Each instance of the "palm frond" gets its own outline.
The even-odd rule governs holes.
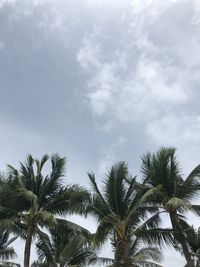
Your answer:
[[[182,199],[181,199],[177,197],[173,197],[166,203],[165,207],[167,211],[176,210],[181,213],[189,211],[193,210],[192,205],[191,205],[187,202]]]

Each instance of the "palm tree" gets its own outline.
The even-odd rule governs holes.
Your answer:
[[[74,223],[64,220],[58,220],[58,224],[54,227],[50,227],[50,236],[47,234],[41,232],[39,236],[38,242],[36,244],[38,257],[38,261],[33,263],[32,267],[46,266],[51,267],[80,266],[88,266],[90,260],[96,258],[96,254],[92,245],[92,240],[93,236],[89,231],[82,227]]]
[[[34,160],[30,154],[25,163],[20,163],[20,171],[9,165],[8,168],[8,182],[12,189],[13,194],[11,199],[7,204],[15,213],[13,230],[21,236],[25,238],[24,261],[24,267],[29,267],[32,238],[40,232],[42,228],[54,225],[57,223],[55,215],[61,216],[73,212],[81,212],[81,201],[87,196],[87,192],[77,185],[67,186],[64,187],[62,183],[63,181],[65,162],[65,158],[62,158],[55,154],[51,158],[51,173],[44,175],[42,171],[45,164],[49,158],[47,155],[43,156],[41,160]]]
[[[138,185],[135,177],[131,177],[128,171],[127,165],[123,162],[120,162],[112,167],[103,181],[103,186],[101,191],[97,185],[95,177],[93,173],[88,174],[92,188],[92,194],[87,206],[87,212],[96,218],[98,223],[98,227],[95,236],[95,242],[100,245],[110,238],[114,251],[114,266],[118,267],[121,266],[127,267],[140,266],[134,261],[140,257],[135,257],[134,246],[139,240],[148,241],[151,245],[158,241],[159,245],[162,241],[166,242],[170,239],[171,235],[170,231],[157,229],[159,222],[156,216],[147,217],[149,214],[157,212],[158,208],[143,206],[141,198],[138,198],[136,189]],[[149,266],[156,266],[149,263]]]
[[[178,161],[176,159],[175,152],[175,148],[162,148],[156,153],[152,154],[148,153],[147,155],[142,158],[142,164],[143,182],[141,187],[141,191],[149,192],[149,197],[148,202],[159,208],[159,213],[167,212],[169,214],[171,222],[174,232],[174,237],[181,245],[183,253],[187,262],[187,266],[190,267],[194,266],[188,244],[186,237],[187,227],[183,217],[188,211],[192,211],[198,214],[200,210],[200,206],[191,204],[191,202],[198,193],[200,188],[199,177],[200,179],[200,165],[197,166],[189,175],[185,180],[182,177]],[[151,191],[154,190],[152,195]]]

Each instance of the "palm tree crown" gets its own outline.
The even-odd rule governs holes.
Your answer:
[[[103,181],[103,186],[101,190],[97,186],[94,174],[89,174],[89,176],[93,192],[87,208],[87,212],[94,216],[97,220],[98,226],[95,238],[97,244],[102,244],[110,237],[113,246],[115,255],[114,266],[122,266],[127,267],[132,266],[136,266],[134,260],[135,260],[134,245],[140,238],[144,241],[154,242],[156,240],[165,240],[165,233],[159,233],[154,230],[158,223],[154,218],[150,218],[144,222],[144,218],[146,218],[147,214],[158,210],[154,208],[150,209],[141,205],[141,201],[138,197],[136,189],[137,185],[136,179],[129,174],[127,166],[124,162],[120,162],[112,167]],[[156,266],[149,263],[149,266]],[[147,230],[149,234],[146,233]]]
[[[185,256],[188,266],[193,266],[193,264],[186,239],[187,224],[183,219],[183,215],[185,215],[187,211],[192,211],[198,214],[200,210],[200,206],[192,204],[192,200],[196,197],[199,192],[200,186],[199,180],[200,176],[200,165],[197,166],[189,175],[185,180],[182,177],[178,161],[176,160],[175,149],[173,148],[161,148],[157,153],[151,154],[150,153],[143,157],[142,162],[143,183],[142,186],[144,191],[151,192],[152,189],[154,189],[153,194],[149,193],[150,197],[149,197],[148,201],[155,206],[159,207],[159,212],[164,211],[169,214],[174,232],[174,236],[177,241],[181,244],[183,252]]]
[[[61,216],[67,213],[77,212],[81,212],[81,202],[84,197],[86,197],[87,193],[84,189],[76,185],[68,186],[63,186],[63,180],[65,164],[65,158],[62,158],[55,154],[51,158],[51,170],[50,174],[44,175],[42,171],[46,162],[47,162],[49,158],[46,154],[41,160],[34,160],[30,154],[25,163],[20,163],[21,166],[19,171],[10,165],[8,167],[8,182],[12,188],[13,196],[11,200],[8,204],[11,208],[13,210],[15,226],[15,231],[25,238],[24,267],[29,267],[30,252],[32,236],[40,232],[43,227],[50,226],[56,224],[56,215]]]

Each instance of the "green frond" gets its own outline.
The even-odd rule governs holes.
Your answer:
[[[3,231],[0,231],[0,259],[2,260],[6,260],[15,258],[17,256],[15,252],[13,247],[10,247],[10,244],[14,242],[17,238],[18,237],[14,237],[10,238],[11,232],[7,230]]]
[[[100,223],[97,228],[96,232],[94,236],[94,242],[95,246],[99,248],[109,239],[109,235],[111,234],[112,230],[112,225],[108,223]]]
[[[54,256],[54,250],[51,243],[50,239],[48,235],[40,231],[39,233],[38,231],[38,239],[36,245],[36,250],[38,255],[38,259],[42,262],[45,259],[47,259],[48,262],[55,263]]]
[[[200,205],[191,205],[192,209],[192,211],[198,215],[199,217],[200,215]]]
[[[128,202],[133,199],[138,185],[138,182],[136,180],[136,176],[133,177],[129,175],[129,176],[124,178],[125,182],[127,182],[128,186],[126,192],[125,201],[127,202],[128,200]]]
[[[32,156],[32,155],[29,154],[27,157],[25,162],[24,163],[20,162],[20,172],[23,177],[29,177],[30,181],[34,178],[34,172],[33,168],[34,160]]]
[[[9,178],[13,178],[14,176],[14,178],[18,177],[19,174],[17,169],[15,169],[12,165],[8,164],[7,167],[7,174]]]
[[[17,190],[16,193],[19,197],[21,197],[31,203],[30,205],[33,205],[34,208],[37,208],[38,197],[31,190],[27,190],[27,189],[23,187],[19,187],[19,186],[15,189]]]
[[[90,238],[88,231],[82,227],[72,223],[64,220],[58,219],[58,222],[56,226],[50,228],[50,235],[45,234],[41,232],[39,235],[39,239],[37,243],[37,250],[39,259],[39,263],[44,264],[48,262],[49,266],[53,266],[61,264],[69,266],[74,265],[82,266],[87,263],[91,257],[96,257],[92,243],[92,237]]]
[[[49,226],[56,225],[57,223],[57,221],[53,214],[47,211],[43,210],[44,211],[39,211],[35,212],[34,216],[32,220],[36,222],[40,222],[38,223],[42,226]]]
[[[187,182],[187,183],[195,180],[200,178],[200,164],[196,166],[190,173],[187,177],[185,181]]]
[[[168,228],[157,228],[155,229],[141,230],[139,229],[137,230],[136,235],[138,238],[144,242],[150,244],[148,245],[153,245],[158,244],[156,245],[161,246],[164,244],[168,244],[166,245],[173,244],[174,241],[173,232],[171,228],[167,229]]]
[[[51,157],[52,170],[51,175],[51,179],[55,180],[58,179],[59,179],[64,176],[66,160],[65,158],[61,158],[58,154],[53,154]]]
[[[46,153],[42,158],[40,162],[37,158],[35,161],[37,166],[37,174],[40,174],[45,163],[48,161],[49,157]]]
[[[112,167],[110,171],[104,180],[104,186],[103,191],[106,201],[111,208],[112,212],[119,216],[124,217],[126,217],[126,214],[124,214],[124,211],[126,211],[129,203],[127,197],[126,199],[127,189],[125,185],[125,180],[128,176],[128,171],[127,164],[124,162],[119,162],[119,163],[113,166]]]
[[[146,220],[141,223],[139,227],[135,229],[136,233],[138,230],[141,230],[156,229],[160,224],[161,226],[162,220],[160,215],[166,211],[161,211],[151,216]]]
[[[11,227],[10,228],[13,234],[19,237],[23,240],[27,239],[26,238],[27,232],[27,224],[22,222],[20,221],[22,220],[17,220],[15,217],[15,220]]]
[[[60,229],[60,228],[67,233],[68,232],[73,235],[76,236],[82,236],[88,240],[88,241],[93,237],[89,231],[89,230],[73,222],[69,221],[65,219],[61,219],[57,218],[57,228]]]
[[[180,171],[179,164],[176,159],[175,153],[175,149],[173,148],[162,148],[156,153],[152,154],[148,154],[142,158],[142,171],[143,175],[144,183],[149,184],[154,187],[154,186],[161,185],[163,186],[163,194],[165,194],[167,198],[168,197],[172,196],[174,192],[175,189],[176,191],[176,182],[179,181],[180,177]]]
[[[10,217],[6,218],[7,219],[1,218],[0,221],[0,231],[8,229],[10,229],[13,225],[15,218],[15,217],[10,218]]]
[[[162,258],[163,259],[161,251],[156,247],[150,246],[152,247],[146,247],[142,248],[136,253],[135,254],[133,257],[134,261],[137,262],[142,260],[146,260],[147,261],[151,260],[155,262],[161,262]]]
[[[11,247],[9,248],[5,248],[2,250],[0,250],[0,257],[2,260],[6,260],[16,258],[17,256],[17,255],[14,250],[15,249]]]
[[[102,265],[110,266],[114,263],[114,259],[103,257],[92,256],[91,258],[90,256],[90,259],[88,263],[91,265],[95,265],[97,264],[101,266]]]
[[[4,261],[0,261],[0,267],[20,267],[20,264],[14,263],[16,262]]]
[[[88,173],[88,178],[89,176],[91,186],[94,193],[95,194],[96,194],[105,205],[105,206],[109,207],[108,206],[105,200],[98,187],[96,182],[95,175],[92,173]]]
[[[182,199],[181,199],[177,197],[173,197],[166,203],[165,207],[167,211],[177,210],[177,211],[181,213],[185,212],[193,210],[192,209],[192,205],[191,205]]]

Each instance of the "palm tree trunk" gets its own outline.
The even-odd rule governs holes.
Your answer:
[[[132,261],[131,259],[130,252],[130,245],[128,240],[124,240],[123,244],[122,242],[124,251],[123,256],[124,267],[135,267],[135,266]]]
[[[130,254],[130,249],[128,240],[125,238],[123,239],[121,239],[118,243],[117,259],[115,261],[115,267],[134,267],[134,266],[131,259]]]
[[[183,233],[181,232],[183,231],[180,226],[179,221],[179,219],[176,211],[172,211],[174,212],[170,212],[170,217],[173,229],[174,230],[178,232],[174,234],[176,239],[180,243],[182,247],[183,253],[187,262],[187,267],[194,267],[194,264],[188,246],[186,239]]]
[[[30,261],[31,244],[32,242],[33,228],[35,227],[31,224],[29,226],[28,224],[27,233],[25,244],[24,255],[24,267],[29,267]]]
[[[120,251],[118,242],[116,242],[115,253],[114,267],[120,267]]]

